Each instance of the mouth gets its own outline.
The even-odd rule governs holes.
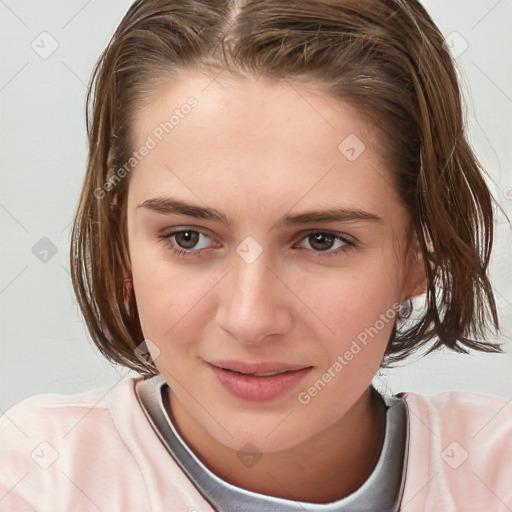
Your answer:
[[[223,368],[224,369],[231,372],[238,373],[242,375],[250,375],[258,377],[271,376],[278,375],[284,373],[285,373],[289,370],[276,371],[266,372],[252,373],[240,372]]]
[[[257,372],[253,373],[247,372],[242,372],[225,368],[220,367],[220,369],[229,372],[244,376],[261,377],[267,377],[279,375],[296,371],[301,371],[299,370],[281,370],[266,372]]]
[[[246,400],[257,401],[271,400],[291,389],[312,370],[313,366],[297,365],[279,362],[250,363],[239,361],[212,361],[206,363],[222,387],[236,397]]]
[[[305,365],[297,365],[281,362],[271,362],[251,363],[240,361],[210,361],[208,363],[221,369],[246,375],[265,376],[276,375],[282,373],[289,372],[311,368],[311,366]]]

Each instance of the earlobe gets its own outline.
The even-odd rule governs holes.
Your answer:
[[[414,286],[412,288],[407,295],[407,298],[412,298],[421,295],[426,292],[427,286],[426,287],[427,282],[425,277],[424,277]]]

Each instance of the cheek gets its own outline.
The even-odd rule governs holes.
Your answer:
[[[394,326],[399,305],[399,288],[397,275],[391,275],[385,261],[377,257],[373,263],[367,260],[364,268],[339,273],[326,280],[320,288],[317,283],[316,292],[310,294],[311,303],[315,305],[320,317],[329,329],[326,336],[322,337],[329,354],[329,361],[323,371],[328,369],[341,357],[344,375],[352,381],[369,377],[369,371],[377,371],[381,363]],[[361,371],[368,375],[362,376]]]
[[[385,325],[391,324],[398,308],[396,303],[400,294],[400,289],[398,277],[389,273],[389,268],[379,262],[374,265],[367,261],[364,268],[344,271],[330,276],[321,286],[309,286],[311,303],[316,305],[323,318],[335,336],[341,339],[353,338],[366,329],[372,327],[382,315],[386,316]],[[384,330],[380,322],[378,326],[379,330]]]
[[[381,365],[395,322],[398,304],[393,301],[394,287],[386,286],[386,280],[376,283],[379,275],[369,272],[363,276],[354,275],[349,278],[340,279],[324,288],[323,299],[316,304],[332,333],[319,337],[327,353],[327,357],[308,381],[298,391],[297,401],[309,411],[309,407],[322,411],[326,424],[334,421],[346,412],[347,404],[354,403],[360,395],[369,385]]]
[[[173,340],[174,346],[187,343],[187,339],[192,337],[201,328],[200,317],[206,321],[207,315],[206,309],[212,301],[207,292],[215,286],[216,276],[207,270],[201,271],[197,267],[177,265],[168,260],[163,249],[145,250],[134,248],[131,256],[133,283],[139,316],[144,335],[148,338],[153,339],[161,346],[161,350],[166,350],[168,344],[165,340]]]

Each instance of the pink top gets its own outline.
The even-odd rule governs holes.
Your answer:
[[[48,394],[31,397],[16,405],[0,418],[0,512],[119,511],[128,512],[155,511],[212,512],[212,508],[203,498],[167,452],[145,416],[134,392],[135,378],[128,378],[113,386],[72,395]],[[401,509],[405,512],[427,511],[432,512],[448,511],[508,512],[512,511],[512,402],[499,397],[468,392],[444,392],[431,396],[405,393],[410,419],[410,438],[405,486]]]

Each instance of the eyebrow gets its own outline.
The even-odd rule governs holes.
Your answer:
[[[339,207],[291,214],[287,214],[276,223],[276,227],[282,227],[300,225],[304,225],[321,222],[342,222],[369,221],[379,223],[383,223],[384,219],[374,213],[369,212],[356,208],[349,208]],[[142,208],[163,214],[180,214],[197,218],[218,222],[229,228],[232,226],[232,221],[223,213],[213,208],[204,207],[192,204],[173,198],[162,198],[158,197],[146,200],[137,206],[137,208]]]

